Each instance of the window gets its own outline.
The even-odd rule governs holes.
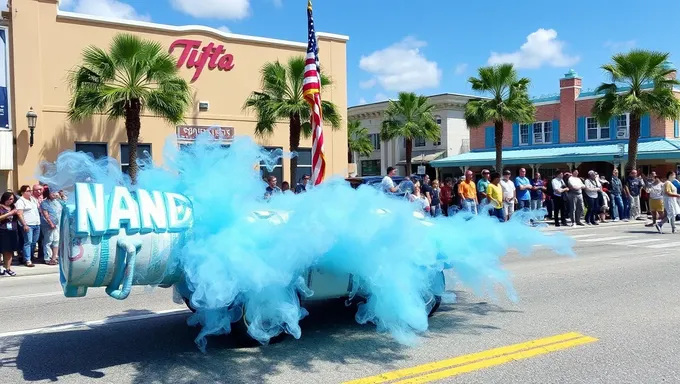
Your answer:
[[[628,138],[629,130],[629,125],[630,121],[629,114],[622,114],[617,117],[616,126],[616,139],[624,139]]]
[[[537,122],[533,124],[533,140],[534,144],[548,144],[552,143],[552,124],[551,120],[546,122]]]
[[[527,145],[529,144],[530,126],[529,124],[521,124],[519,127],[519,145]]]
[[[83,152],[92,155],[95,159],[99,159],[108,156],[107,145],[103,143],[75,143],[75,152]]]
[[[441,126],[442,120],[440,116],[435,116],[436,122],[440,129],[440,134],[441,132]],[[433,142],[434,147],[435,146],[437,146],[441,145],[441,135],[438,139]]]
[[[151,144],[141,144],[141,143],[137,145],[137,157],[138,161],[147,162],[151,162]],[[128,173],[129,165],[129,144],[121,144],[120,159],[122,173]]]
[[[426,145],[425,140],[424,138],[415,138],[414,141],[414,146],[417,147],[423,147]]]
[[[296,174],[295,178],[297,179],[295,182],[296,184],[298,180],[301,180],[304,175],[311,176],[312,170],[312,158],[311,149],[307,149],[299,148],[297,152],[297,157],[298,161],[296,169]]]
[[[381,148],[381,142],[379,134],[375,133],[373,134],[369,134],[369,138],[373,147],[375,151],[379,151]]]
[[[381,173],[381,165],[380,160],[362,160],[361,163],[361,176],[379,176]]]
[[[610,130],[609,126],[601,126],[595,117],[586,117],[586,132],[587,140],[589,141],[606,140],[610,139]]]
[[[260,169],[262,178],[266,180],[270,176],[274,176],[277,180],[277,184],[280,186],[283,180],[283,174],[282,159],[280,156],[278,160],[271,171],[268,169],[264,161],[260,161]],[[279,150],[283,149],[280,147],[264,147],[265,150],[270,151]]]

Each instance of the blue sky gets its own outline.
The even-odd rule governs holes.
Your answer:
[[[680,39],[673,15],[680,15],[680,0],[656,0],[648,2],[650,9],[633,0],[572,0],[568,2],[525,0],[515,2],[492,0],[481,2],[445,0],[414,1],[408,0],[316,0],[313,5],[317,31],[350,35],[347,50],[348,84],[348,106],[385,100],[403,90],[427,94],[444,93],[472,93],[466,79],[475,74],[478,67],[499,62],[514,62],[522,75],[532,79],[531,92],[533,97],[560,91],[558,79],[572,67],[583,77],[584,88],[596,88],[604,78],[600,66],[608,61],[613,53],[636,47],[670,52],[672,61],[680,66]],[[231,31],[235,33],[299,41],[306,40],[306,0],[62,0],[61,8],[73,11],[177,25],[200,24]]]

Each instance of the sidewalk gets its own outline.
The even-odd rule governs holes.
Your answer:
[[[18,259],[15,257],[12,264],[12,270],[18,273],[16,277],[31,276],[41,275],[58,274],[59,270],[59,266],[52,266],[41,263],[35,263],[33,268],[26,267],[18,262]]]

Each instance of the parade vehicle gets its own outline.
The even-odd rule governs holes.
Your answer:
[[[127,298],[133,286],[138,285],[173,288],[175,302],[185,304],[194,312],[191,299],[192,292],[178,264],[172,262],[172,248],[185,236],[189,236],[192,220],[191,202],[189,198],[178,194],[139,189],[133,194],[125,187],[114,187],[112,192],[105,194],[103,185],[97,184],[77,183],[75,187],[75,205],[64,210],[61,221],[60,236],[60,281],[66,297],[84,297],[90,287],[104,287],[108,295],[119,300]],[[310,297],[298,297],[302,305],[306,302],[348,298],[358,301],[365,299],[365,293],[353,286],[356,282],[351,274],[335,275],[318,268],[310,268],[302,276],[306,285],[313,293]],[[443,271],[432,276],[430,292],[423,293],[428,315],[434,314],[441,302],[440,293],[444,291],[445,279]],[[286,225],[290,212],[257,211],[245,218],[243,226],[256,226],[264,221],[278,225]],[[247,337],[248,315],[242,305],[240,319],[232,325],[232,334],[242,341],[254,341]],[[432,225],[423,215],[414,212],[414,216],[425,225]],[[375,215],[390,214],[383,210],[377,210]],[[243,228],[248,232],[256,228]]]

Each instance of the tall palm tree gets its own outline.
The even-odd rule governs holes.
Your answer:
[[[368,128],[362,126],[360,120],[354,119],[348,121],[348,145],[350,162],[355,162],[354,153],[358,153],[359,156],[367,156],[371,155],[374,149],[373,145],[371,142]]]
[[[70,72],[68,79],[72,94],[69,104],[68,118],[75,123],[97,114],[106,114],[111,121],[124,117],[129,149],[129,176],[135,184],[138,170],[137,157],[137,149],[141,127],[140,115],[146,110],[174,125],[184,120],[184,114],[191,101],[190,91],[187,82],[179,75],[175,60],[159,42],[145,40],[130,34],[118,34],[113,39],[108,52],[95,46],[90,46],[83,51],[82,64]]]
[[[680,102],[674,95],[672,86],[680,84],[671,74],[675,70],[665,66],[669,53],[658,52],[645,50],[631,50],[630,52],[617,54],[612,57],[612,63],[601,66],[610,78],[611,83],[602,83],[595,92],[603,92],[604,96],[596,101],[592,109],[592,113],[602,125],[608,125],[611,118],[622,114],[629,113],[629,128],[628,161],[626,167],[626,174],[637,167],[638,143],[640,135],[640,127],[641,117],[646,114],[654,115],[666,119],[678,119],[680,115]]]
[[[381,133],[381,140],[388,141],[397,138],[404,138],[406,153],[406,174],[410,175],[412,171],[412,159],[413,141],[416,139],[423,139],[435,141],[439,139],[441,135],[440,128],[435,119],[433,114],[434,106],[429,102],[427,97],[413,93],[403,92],[399,92],[397,100],[390,100],[385,113],[385,119],[382,124]]]
[[[528,88],[531,81],[527,78],[519,78],[517,73],[512,64],[499,64],[501,65],[482,67],[478,69],[478,78],[470,77],[468,81],[474,91],[485,93],[489,98],[472,99],[467,102],[464,116],[469,127],[477,128],[488,122],[494,123],[496,162],[495,168],[497,172],[502,172],[502,152],[504,127],[504,121],[526,124],[534,122],[536,109],[529,99]]]
[[[303,85],[305,69],[305,58],[301,56],[293,56],[285,65],[278,61],[266,63],[261,70],[262,85],[261,90],[252,92],[244,104],[243,108],[254,110],[258,119],[255,129],[255,135],[262,137],[272,136],[279,120],[287,120],[289,127],[289,151],[294,152],[299,149],[301,135],[308,139],[312,134],[312,129],[310,121],[310,108],[303,96]],[[322,117],[325,122],[330,124],[333,129],[341,129],[341,115],[336,105],[328,101],[323,101],[323,91],[332,84],[331,79],[322,74],[321,78],[322,96]],[[297,157],[292,157],[290,164],[290,173],[291,181],[296,181]]]

